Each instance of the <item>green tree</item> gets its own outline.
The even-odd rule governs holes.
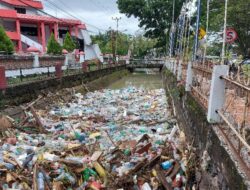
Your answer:
[[[93,43],[98,44],[100,48],[103,53],[112,53],[112,47],[111,42],[112,44],[111,34],[112,30],[108,31],[104,33],[100,33],[97,35],[95,35],[91,36]]]
[[[72,52],[76,47],[76,45],[72,39],[69,33],[67,33],[65,37],[63,45],[63,49],[65,49],[69,52]]]
[[[62,53],[62,48],[60,44],[56,41],[53,33],[52,33],[48,41],[47,49],[47,53],[50,54],[54,55],[58,55]]]
[[[7,35],[3,27],[1,25],[0,28],[0,51],[2,51],[10,54],[14,52],[14,46],[12,42],[8,36]]]
[[[150,38],[157,39],[156,47],[165,47],[168,39],[168,34],[165,32],[170,29],[172,21],[172,14],[173,0],[117,0],[118,7],[121,13],[125,14],[129,17],[133,16],[139,19],[139,26],[145,28],[145,32],[144,36]],[[179,14],[182,6],[185,0],[175,0],[175,21]]]
[[[117,51],[118,55],[125,55],[127,54],[129,49],[131,50],[133,55],[136,55],[136,57],[142,57],[147,54],[147,52],[155,46],[158,40],[147,38],[142,35],[141,34],[133,37],[124,33],[119,32],[117,42]],[[109,31],[105,33],[99,33],[98,35],[92,36],[91,36],[93,43],[94,43],[98,44],[102,52],[111,54],[113,53],[112,48],[112,31],[113,33],[113,44],[115,49],[116,32],[109,30],[111,31]]]
[[[99,33],[98,35],[92,36],[91,36],[93,43],[94,43],[98,44],[100,48],[103,53],[113,53],[114,48],[115,50],[116,32],[110,30],[104,33]],[[126,55],[128,52],[129,47],[131,43],[131,40],[129,39],[129,35],[119,32],[117,38],[117,54],[120,55]],[[114,47],[112,48],[112,42]],[[112,36],[113,34],[113,38]]]
[[[228,9],[227,26],[235,29],[238,35],[238,39],[235,43],[236,47],[236,51],[240,53],[245,54],[248,48],[250,48],[250,26],[249,1],[243,0],[230,0],[228,3]],[[220,32],[224,31],[223,30],[224,21],[225,1],[218,1],[212,0],[214,1],[210,1],[210,10],[209,27],[209,31]],[[204,27],[206,20],[206,8],[207,0],[202,0],[202,24]]]
[[[158,42],[156,40],[148,38],[146,38],[142,35],[138,35],[134,37],[133,42],[133,52],[132,50],[133,56],[140,58],[141,58],[147,54],[149,50],[153,49],[156,46],[154,45]]]

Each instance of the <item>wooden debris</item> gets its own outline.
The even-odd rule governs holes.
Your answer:
[[[96,151],[92,154],[91,159],[91,161],[97,161],[99,159],[103,152],[101,151]]]
[[[164,187],[166,190],[172,190],[172,189],[171,185],[167,182],[166,178],[163,172],[161,171],[160,166],[156,166],[155,171],[156,169],[158,179],[159,179],[161,183]]]
[[[43,133],[47,133],[47,132],[44,127],[41,121],[34,108],[33,107],[32,105],[30,108],[30,110],[36,121],[36,123],[38,126],[40,132]]]
[[[13,124],[10,118],[4,115],[0,115],[0,130],[3,131],[7,130],[8,129],[13,127]]]
[[[38,190],[37,179],[37,165],[36,163],[33,169],[33,188],[34,190]]]
[[[63,190],[64,189],[63,184],[62,182],[53,182],[53,190]]]

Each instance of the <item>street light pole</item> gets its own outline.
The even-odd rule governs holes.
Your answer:
[[[117,25],[116,38],[115,52],[115,56],[117,56],[117,52],[118,40],[118,34],[119,22],[121,19],[121,17],[112,17],[112,20],[115,20]]]

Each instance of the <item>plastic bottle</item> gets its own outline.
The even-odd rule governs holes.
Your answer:
[[[4,162],[3,158],[3,154],[0,150],[0,164],[3,164]]]
[[[86,182],[87,181],[89,180],[90,176],[96,176],[97,174],[95,171],[89,168],[87,168],[82,172],[83,178]]]
[[[166,161],[162,163],[161,162],[161,167],[165,170],[167,170],[173,166],[173,160],[168,160],[170,161]]]
[[[142,190],[152,190],[149,184],[148,183],[144,183],[141,189]]]
[[[34,152],[29,154],[28,154],[26,158],[23,163],[23,167],[27,167],[29,162],[34,158],[32,157],[36,154]]]
[[[43,175],[40,171],[38,174],[37,182],[38,186],[38,190],[45,190],[44,176]]]
[[[16,167],[12,164],[8,163],[4,163],[4,166],[9,170],[14,170],[15,168]]]
[[[77,190],[85,190],[88,185],[87,181],[86,183],[85,181],[81,186],[76,189]]]
[[[76,182],[75,178],[71,175],[69,173],[65,173],[65,177],[71,184],[75,184]]]

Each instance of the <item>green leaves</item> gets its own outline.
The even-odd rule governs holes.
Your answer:
[[[7,52],[5,53],[12,54],[14,51],[14,46],[12,42],[5,32],[4,28],[1,25],[0,28],[0,51]]]
[[[116,32],[111,30],[103,34],[101,33],[97,34],[99,35],[92,36],[92,41],[97,44],[98,44],[100,48],[103,53],[109,53],[109,54],[113,53],[112,47],[112,43],[113,43],[113,47],[115,50]],[[119,32],[117,38],[117,54],[120,55],[127,55],[130,43],[129,36],[123,33]]]
[[[76,47],[76,45],[72,39],[69,33],[67,33],[65,37],[63,45],[63,49],[65,49],[69,52],[72,52]]]
[[[138,35],[140,36],[136,36],[133,40],[133,56],[140,58],[141,58],[147,54],[149,50],[153,49],[157,42],[156,40],[143,37],[142,35]]]
[[[51,35],[48,41],[47,50],[47,52],[48,54],[57,55],[61,54],[62,50],[62,48],[60,44],[56,41],[53,33],[51,33]]]
[[[235,49],[239,53],[244,54],[249,47],[250,49],[250,6],[249,1],[243,0],[230,0],[228,3],[228,9],[227,26],[230,27],[234,28],[238,34],[239,37],[236,43],[239,47]],[[225,1],[220,1],[212,0],[210,4],[210,11],[209,26],[209,30],[217,32],[222,31],[224,22]],[[202,10],[204,15],[205,13],[206,15],[206,9],[204,6]],[[206,0],[202,0],[202,2],[206,4]],[[203,22],[206,21],[204,17]]]
[[[117,0],[118,7],[120,11],[120,12],[125,14],[129,17],[133,16],[139,19],[139,25],[140,27],[144,27],[146,31],[145,33],[145,37],[153,38],[158,40],[157,47],[165,47],[167,42],[165,30],[170,28],[172,21],[172,14],[173,0]],[[179,14],[184,1],[185,0],[175,0],[175,19],[177,18]]]

